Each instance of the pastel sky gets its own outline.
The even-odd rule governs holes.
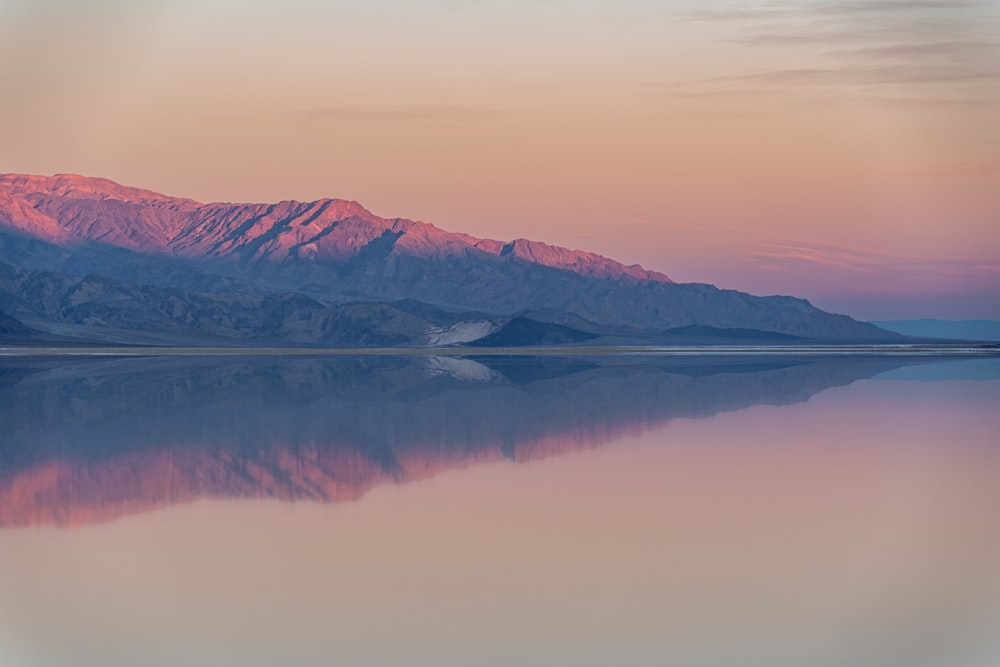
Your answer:
[[[822,307],[864,318],[937,316],[1000,318],[1000,4],[992,0],[778,0],[767,2],[696,2],[692,0],[370,0],[360,1],[144,0],[0,0],[0,172],[83,173],[204,201],[268,201],[338,196],[357,200],[377,214],[422,219],[449,230],[502,239],[524,237],[597,252],[665,272],[676,280],[706,282],[760,294],[796,294]]]

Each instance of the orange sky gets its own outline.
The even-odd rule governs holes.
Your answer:
[[[757,293],[792,293],[857,317],[902,316],[1000,317],[1000,9],[987,1],[891,0],[699,3],[691,1],[398,2],[105,1],[83,3],[0,0],[0,171],[88,174],[203,200],[356,199],[378,214],[422,219],[447,229],[502,239],[526,237],[602,253],[668,273],[677,280],[709,282]]]

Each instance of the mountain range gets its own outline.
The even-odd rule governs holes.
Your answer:
[[[10,174],[0,176],[0,337],[21,340],[39,339],[170,344],[233,343],[347,345],[509,345],[696,341],[707,336],[722,342],[861,341],[893,340],[900,336],[845,316],[826,313],[804,300],[786,296],[759,297],[706,284],[676,284],[667,275],[593,254],[522,239],[504,242],[444,231],[425,222],[376,216],[356,202],[336,198],[305,202],[205,204],[120,185],[109,180],[71,175],[41,176]]]

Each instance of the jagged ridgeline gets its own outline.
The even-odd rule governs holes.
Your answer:
[[[667,275],[593,254],[521,239],[505,242],[447,232],[420,221],[375,216],[356,202],[337,199],[269,204],[200,203],[86,177],[0,175],[0,310],[28,327],[58,338],[183,344],[228,341],[353,345],[446,345],[471,342],[521,345],[675,340],[679,329],[688,338],[771,340],[876,341],[897,337],[870,324],[822,311],[803,300],[784,296],[758,297],[705,284],[676,284]]]

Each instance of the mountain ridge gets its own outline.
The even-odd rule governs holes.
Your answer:
[[[667,275],[587,252],[521,239],[505,242],[445,231],[425,222],[377,216],[354,200],[329,198],[308,202],[289,200],[273,203],[201,203],[99,179],[73,175],[39,176],[0,174],[0,260],[18,270],[46,274],[34,282],[46,283],[62,296],[69,281],[57,276],[99,277],[132,285],[135,289],[116,286],[101,303],[98,289],[94,309],[106,311],[130,305],[124,292],[165,303],[161,289],[184,291],[170,294],[176,312],[211,329],[212,317],[198,317],[197,305],[227,303],[231,312],[218,315],[238,325],[246,300],[295,293],[329,307],[361,302],[387,304],[411,299],[449,310],[486,313],[493,317],[512,317],[524,313],[544,313],[553,325],[582,320],[601,330],[641,334],[690,325],[775,332],[821,340],[890,340],[899,336],[842,315],[827,314],[805,300],[783,296],[758,297],[709,285],[673,283]],[[21,308],[10,315],[24,319],[69,317],[70,310],[53,310],[51,303],[22,298],[15,281],[0,285]],[[327,339],[319,319],[297,341],[320,343]],[[150,329],[161,325],[134,316],[127,326]],[[79,316],[79,291],[71,290],[72,312]]]
[[[313,201],[284,200],[273,204],[218,202],[203,204],[191,199],[170,197],[149,190],[120,185],[112,180],[61,173],[50,177],[19,174],[0,174],[0,194],[25,201],[37,213],[57,223],[40,225],[48,231],[58,227],[69,204],[77,209],[62,233],[50,232],[57,239],[97,240],[110,240],[134,250],[170,251],[180,257],[228,254],[235,250],[260,256],[275,252],[311,254],[322,251],[337,259],[356,246],[343,247],[344,235],[335,232],[349,232],[351,241],[363,238],[369,243],[386,233],[399,235],[409,250],[418,252],[457,251],[463,245],[494,255],[517,257],[537,264],[569,269],[584,275],[629,276],[639,279],[672,282],[666,275],[634,265],[628,266],[597,254],[521,239],[505,242],[445,231],[422,221],[377,216],[356,201],[338,198],[324,198]],[[134,207],[150,207],[163,215],[130,217],[118,204]],[[109,206],[118,208],[113,224],[101,226],[100,209]]]

